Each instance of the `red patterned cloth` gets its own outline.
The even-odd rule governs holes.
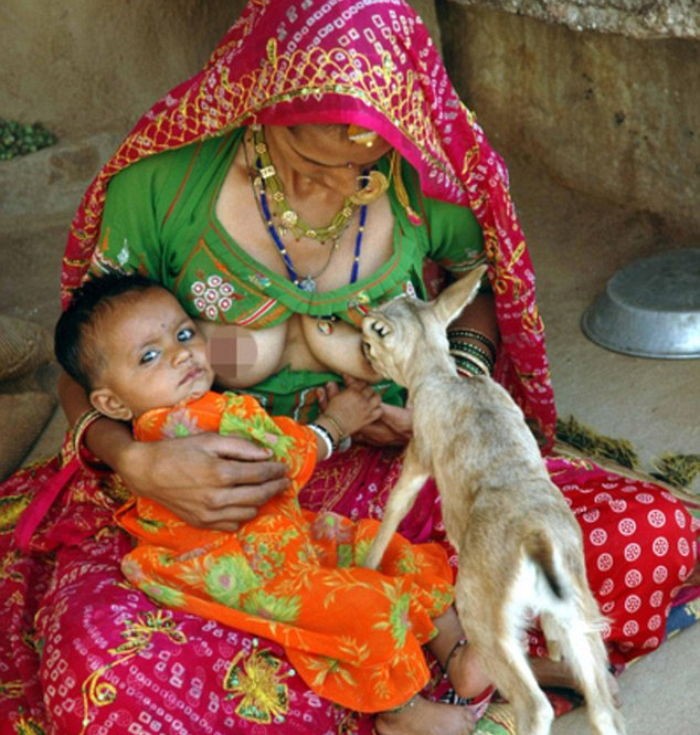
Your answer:
[[[421,19],[401,0],[366,3],[348,0],[313,1],[291,4],[259,0],[248,4],[241,18],[224,37],[202,71],[166,95],[137,124],[89,188],[74,220],[63,262],[62,291],[64,304],[85,276],[96,246],[109,178],[137,160],[248,124],[352,123],[375,130],[407,159],[417,171],[425,195],[469,206],[481,225],[490,266],[489,275],[494,292],[502,346],[495,376],[509,388],[545,445],[554,437],[555,411],[544,344],[543,326],[535,303],[535,279],[529,254],[509,194],[507,169],[453,89],[440,57]]]

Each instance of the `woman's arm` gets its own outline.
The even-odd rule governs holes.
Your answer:
[[[458,318],[449,325],[448,331],[456,329],[471,329],[481,333],[498,347],[499,341],[499,334],[493,294],[486,292],[481,292],[474,300],[462,313]]]
[[[269,460],[270,452],[242,439],[208,434],[149,443],[135,441],[127,424],[103,418],[90,425],[85,436],[86,445],[95,456],[119,474],[133,493],[157,501],[192,525],[220,530],[235,530],[239,524],[255,516],[259,507],[271,497],[288,487],[289,481],[285,476],[286,468],[282,463]],[[59,395],[64,412],[70,424],[91,407],[83,389],[64,373],[59,380]]]

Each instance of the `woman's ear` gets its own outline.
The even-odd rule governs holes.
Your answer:
[[[108,388],[101,388],[95,390],[90,393],[90,402],[96,410],[108,417],[116,420],[125,421],[130,421],[133,417],[133,411],[121,401],[117,395]]]

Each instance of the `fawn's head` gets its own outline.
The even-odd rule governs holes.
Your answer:
[[[363,353],[375,371],[401,385],[408,387],[409,377],[416,369],[420,360],[427,358],[434,363],[441,359],[449,358],[446,328],[476,296],[483,275],[486,271],[486,266],[480,266],[445,289],[434,301],[426,302],[407,296],[400,296],[369,312],[362,321],[362,343]]]

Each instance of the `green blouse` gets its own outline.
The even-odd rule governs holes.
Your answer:
[[[308,293],[299,289],[287,278],[266,268],[243,250],[222,226],[214,212],[219,193],[244,133],[241,128],[225,136],[207,140],[144,159],[118,173],[109,184],[101,233],[91,269],[95,272],[108,268],[140,271],[155,278],[173,292],[193,318],[238,325],[250,329],[262,329],[279,324],[295,313],[316,317],[337,318],[358,326],[367,309],[404,292],[426,296],[422,265],[429,258],[455,274],[469,270],[485,260],[482,232],[470,209],[421,196],[414,171],[404,163],[404,180],[413,208],[421,214],[424,225],[412,224],[390,188],[389,197],[395,221],[393,254],[374,274],[333,291]],[[334,374],[284,369],[249,390],[269,411],[308,421],[316,412],[314,388],[338,377]],[[400,405],[403,395],[395,386],[383,385],[384,399]],[[371,227],[365,233],[365,246],[371,247]]]

